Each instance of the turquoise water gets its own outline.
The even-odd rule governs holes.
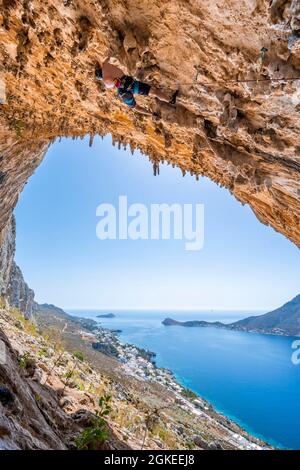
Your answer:
[[[294,449],[300,449],[300,435],[299,431],[300,415],[300,367],[292,364],[291,359],[293,338],[229,331],[213,328],[186,328],[178,326],[166,327],[160,323],[167,316],[180,320],[201,319],[212,321],[216,320],[230,322],[249,315],[245,313],[237,315],[224,312],[175,312],[115,312],[116,318],[98,320],[103,327],[121,329],[120,339],[157,352],[157,365],[171,369],[179,381],[212,403],[217,410],[235,420],[250,432],[266,440],[274,445]],[[70,313],[91,318],[95,318],[99,311],[68,311]]]

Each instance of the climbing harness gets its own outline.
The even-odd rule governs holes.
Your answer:
[[[124,89],[124,91],[127,91],[132,92],[134,87],[135,81],[131,76],[128,76],[124,75],[123,77],[114,79],[114,83],[116,88],[119,89]]]
[[[128,76],[124,75],[124,76],[120,78],[116,78],[114,81],[115,86],[118,95],[129,107],[134,108],[136,104],[136,102],[133,94],[136,81],[130,76]]]

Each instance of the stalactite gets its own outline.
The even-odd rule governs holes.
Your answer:
[[[158,164],[155,160],[153,163],[153,172],[154,176],[156,176],[160,174],[159,162]]]
[[[94,134],[90,134],[89,143],[89,147],[92,147],[93,145],[94,138]]]

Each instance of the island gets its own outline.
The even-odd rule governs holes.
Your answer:
[[[162,325],[169,326],[174,326],[195,327],[222,327],[226,326],[222,323],[217,321],[218,322],[210,322],[197,320],[185,321],[178,321],[171,318],[167,318],[162,321]]]
[[[115,318],[116,316],[116,315],[112,313],[109,313],[105,314],[101,314],[97,315],[97,318]]]

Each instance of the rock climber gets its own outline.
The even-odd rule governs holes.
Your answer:
[[[136,103],[134,95],[140,95],[153,97],[159,99],[160,101],[175,105],[178,92],[177,91],[170,97],[159,89],[143,82],[137,80],[130,76],[124,74],[120,68],[114,65],[110,64],[108,57],[102,64],[102,68],[99,66],[96,67],[95,74],[97,80],[102,80],[106,88],[110,89],[115,88],[119,97],[123,100],[123,102],[140,113],[146,115],[153,115],[152,112]]]

